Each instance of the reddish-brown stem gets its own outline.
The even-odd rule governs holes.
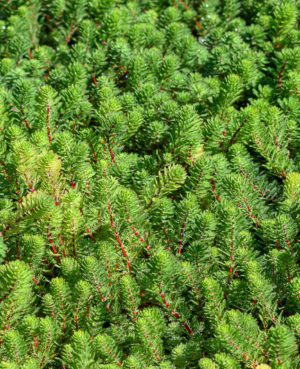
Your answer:
[[[170,307],[169,303],[167,302],[163,293],[160,294],[160,295],[165,306],[169,309]]]
[[[30,191],[33,192],[35,192],[36,191],[33,185],[29,179],[26,173],[24,173],[25,179],[26,177],[27,185],[28,186]]]
[[[69,43],[75,30],[74,31],[74,26],[75,25],[71,24],[70,30],[67,36],[66,37],[65,41],[67,45]]]
[[[282,88],[282,82],[283,82],[282,80],[283,76],[286,66],[287,62],[285,61],[280,70],[278,77],[277,76],[278,87],[281,91]]]
[[[6,227],[5,228],[1,233],[0,231],[0,237],[4,237],[5,233],[10,229],[10,226],[8,226]]]
[[[252,186],[253,190],[260,194],[260,196],[264,197],[265,199],[267,195],[267,194],[268,193],[264,192],[257,187],[254,183],[253,181],[249,176],[249,175],[242,170],[240,172],[241,174],[247,181]]]
[[[113,285],[112,284],[111,280],[112,276],[109,263],[107,257],[105,257],[105,261],[107,269],[108,275],[108,277],[110,281],[109,280],[109,285]]]
[[[123,255],[127,260],[127,266],[130,271],[131,269],[131,264],[124,246],[117,231],[116,230],[111,207],[110,203],[108,201],[108,210],[110,217],[110,224],[112,228],[114,231],[115,238],[121,249]]]
[[[183,237],[186,225],[186,222],[183,222],[180,232],[180,238],[178,242],[178,254],[180,255],[182,253],[183,241]]]
[[[51,246],[51,248],[53,252],[58,263],[61,263],[60,256],[59,258],[58,252],[53,242],[52,238],[51,233],[48,233],[47,235],[49,243]]]
[[[89,227],[86,231],[89,236],[94,243],[96,241]]]
[[[238,352],[240,351],[240,347],[237,345],[231,340],[229,340],[230,345],[234,347],[234,349],[238,351]],[[242,352],[241,351],[241,355],[244,359],[244,360],[248,361],[250,360],[247,354],[248,353]],[[257,367],[257,365],[253,362],[252,361],[251,365],[253,369],[256,369]]]
[[[203,28],[201,24],[200,25],[199,21],[197,21],[196,17],[194,20],[196,25],[198,29],[202,30]]]
[[[27,129],[30,129],[30,126],[28,121],[25,117],[24,122]]]
[[[88,304],[86,307],[86,314],[88,320],[90,317],[90,309]]]
[[[116,164],[115,156],[113,151],[109,146],[109,151],[111,159],[114,164]]]
[[[215,310],[218,320],[221,321],[222,316],[221,316],[219,311],[219,307],[216,300],[214,292],[210,289],[209,291],[211,295],[212,300],[214,305]]]
[[[96,152],[93,152],[93,160],[96,165],[98,162]]]
[[[28,55],[30,60],[34,58],[33,57],[31,49],[28,49]]]
[[[183,6],[185,9],[185,10],[189,11],[190,10],[188,6],[187,7],[187,3],[186,5],[183,0],[179,0],[179,1]]]
[[[60,234],[58,235],[59,239],[59,242],[62,247],[63,245],[63,249],[64,248],[62,253],[65,258],[66,256],[66,251],[64,242],[62,238],[62,235]]]
[[[143,237],[139,237],[139,233],[134,226],[131,226],[131,228],[133,231],[135,236],[139,238],[139,240],[141,243],[145,243],[145,239]],[[151,248],[151,246],[149,245],[146,246],[147,251],[149,251]]]
[[[39,348],[38,341],[36,337],[34,336],[33,340],[34,338],[34,344],[37,349]]]
[[[39,285],[39,283],[35,277],[33,275],[32,279],[34,283],[37,287],[41,287]]]
[[[187,322],[186,324],[184,321],[183,326],[189,334],[189,335],[193,335],[193,331],[191,329],[187,324]]]
[[[92,78],[93,83],[96,87],[98,85],[97,80],[95,75],[93,73]]]
[[[231,263],[229,269],[229,279],[231,279],[233,275],[233,270],[234,254],[234,246],[233,242],[231,242],[230,247],[230,259]]]
[[[215,197],[218,202],[221,202],[221,199],[219,195],[217,194],[215,186],[215,182],[214,179],[211,179],[211,187],[212,193],[213,193]]]
[[[260,223],[257,217],[253,214],[253,210],[252,209],[248,203],[246,198],[244,197],[243,196],[243,200],[248,212],[249,212],[249,215],[251,219],[255,222],[257,228],[258,227],[260,226]]]
[[[186,3],[182,0],[179,0],[180,4],[183,6],[186,11],[189,11],[190,9]],[[198,29],[202,30],[203,29],[202,25],[198,22],[196,18],[194,20],[196,25]]]
[[[167,309],[171,309],[171,307],[169,303],[167,301],[164,294],[161,291],[160,295],[162,299],[164,305]],[[186,322],[181,322],[182,325],[185,329],[190,335],[193,335],[193,332],[189,326]],[[181,317],[179,313],[177,313],[173,308],[171,312],[171,313],[175,318],[179,320]]]

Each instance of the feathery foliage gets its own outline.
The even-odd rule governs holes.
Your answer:
[[[152,0],[1,0],[0,5],[0,369],[177,369],[300,369],[299,343],[300,321],[300,63],[299,0]]]

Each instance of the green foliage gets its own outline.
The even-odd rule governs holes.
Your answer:
[[[2,0],[0,4],[0,369],[197,369],[299,369],[300,309],[299,239],[300,209],[300,93],[299,0],[213,0],[207,1],[183,0]]]

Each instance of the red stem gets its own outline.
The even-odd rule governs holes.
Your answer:
[[[113,151],[109,146],[109,152],[113,163],[116,164],[115,156]]]
[[[93,242],[95,242],[96,241],[89,227],[86,231]]]
[[[134,226],[131,226],[131,228],[133,231],[135,236],[138,237],[140,242],[145,243],[145,239],[143,237],[139,237],[139,233]],[[149,251],[151,248],[151,246],[149,245],[146,246],[147,251]]]
[[[93,73],[92,78],[93,83],[96,87],[98,85],[97,80],[95,75]]]
[[[126,251],[124,245],[121,240],[118,233],[115,229],[115,225],[112,212],[111,206],[109,202],[108,203],[108,210],[110,217],[110,221],[111,227],[115,230],[114,232],[115,238],[119,245],[121,249],[123,255],[127,260],[127,266],[130,271],[131,269],[131,264]]]
[[[211,187],[212,193],[213,193],[215,197],[218,202],[221,202],[221,199],[219,195],[217,194],[215,186],[215,182],[214,179],[211,179]]]
[[[280,70],[279,74],[277,78],[278,82],[278,87],[281,91],[282,87],[282,79],[284,72],[284,71],[286,67],[287,62],[285,61]]]
[[[39,283],[35,277],[33,275],[32,279],[34,283],[37,287],[39,287]]]
[[[180,238],[178,244],[178,254],[180,255],[182,253],[183,241],[183,237],[186,225],[186,222],[183,222],[180,232]]]
[[[24,121],[26,128],[30,129],[30,126],[28,121],[25,117]]]
[[[72,23],[70,29],[70,30],[65,40],[65,41],[67,45],[70,41],[74,32],[74,27]]]
[[[182,325],[185,329],[190,335],[193,335],[193,332],[189,326],[186,322],[181,322]],[[162,293],[160,293],[160,295],[164,304],[167,309],[170,309],[171,307],[170,305],[165,298],[165,295]],[[171,313],[176,319],[180,319],[181,317],[179,313],[178,313],[174,310],[173,309]]]
[[[37,349],[39,348],[38,341],[36,337],[34,336],[33,340],[34,338],[34,344]]]
[[[49,234],[48,232],[48,240],[52,250],[58,263],[61,263],[60,256],[59,258],[58,252],[55,246],[51,237],[52,237],[50,232]]]
[[[180,4],[184,7],[186,11],[189,11],[190,9],[187,4],[184,4],[186,3],[182,0],[179,0]],[[203,29],[202,25],[198,22],[196,18],[194,20],[196,25],[198,29],[202,30]]]

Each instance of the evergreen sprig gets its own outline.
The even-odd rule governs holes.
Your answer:
[[[299,369],[300,307],[300,160],[300,67],[299,26],[300,4],[298,0],[153,0],[0,0],[0,369],[177,369]]]

